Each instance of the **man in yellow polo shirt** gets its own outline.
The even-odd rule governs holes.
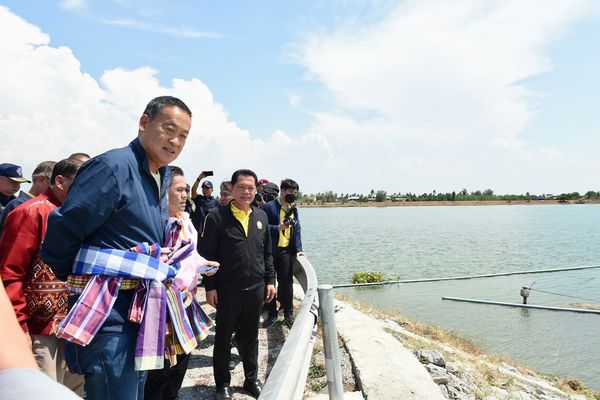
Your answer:
[[[299,186],[297,182],[291,179],[283,179],[280,185],[280,196],[261,207],[267,214],[272,243],[274,264],[278,286],[278,293],[277,297],[284,315],[284,322],[290,329],[294,322],[293,311],[293,266],[296,261],[296,257],[303,255],[301,236],[301,228],[295,203]],[[263,324],[263,328],[269,328],[277,321],[278,313],[275,302],[265,305],[269,314]]]
[[[216,387],[215,399],[231,399],[229,366],[232,334],[236,332],[236,339],[244,367],[245,379],[243,388],[256,398],[260,395],[262,384],[257,380],[258,334],[260,315],[264,302],[272,302],[276,294],[274,270],[271,252],[271,241],[266,213],[251,204],[256,193],[257,177],[252,170],[243,169],[235,172],[231,178],[233,199],[229,206],[221,206],[210,211],[205,220],[202,234],[199,243],[200,255],[219,262],[221,266],[216,274],[204,279],[207,302],[217,309],[215,342],[213,354],[213,368]]]

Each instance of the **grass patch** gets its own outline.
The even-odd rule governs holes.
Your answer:
[[[511,375],[507,375],[500,372],[497,367],[493,367],[488,364],[489,363],[481,362],[476,363],[476,368],[483,378],[486,383],[491,386],[500,387],[504,389],[509,390],[516,388],[515,381],[515,377]]]
[[[387,280],[387,276],[382,272],[355,272],[352,277],[352,281],[354,284],[361,283],[374,283],[383,282]]]
[[[445,330],[437,326],[422,323],[404,316],[395,311],[382,309],[376,309],[366,304],[360,303],[345,295],[336,293],[335,297],[345,302],[350,303],[353,307],[362,312],[380,319],[389,319],[396,322],[410,332],[441,343],[460,350],[474,356],[479,356],[484,354],[483,349],[472,341],[455,332]]]
[[[562,390],[568,393],[575,393],[579,395],[582,395],[590,399],[600,400],[600,392],[593,390],[589,388],[582,382],[578,379],[572,378],[567,378],[558,382],[557,386]]]

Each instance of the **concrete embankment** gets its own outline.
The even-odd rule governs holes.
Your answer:
[[[403,399],[426,400],[440,400],[444,399],[438,387],[433,381],[424,366],[416,359],[412,353],[399,343],[397,339],[385,330],[386,326],[384,322],[358,311],[349,304],[337,301],[336,322],[339,336],[342,338],[349,353],[355,369],[357,382],[364,396],[369,399]]]
[[[520,399],[561,400],[600,399],[600,394],[585,388],[576,380],[561,381],[554,378],[543,378],[534,372],[520,368],[479,352],[475,354],[460,350],[447,344],[412,332],[396,321],[376,311],[378,318],[358,310],[347,302],[336,300],[336,322],[339,336],[343,341],[352,361],[356,380],[365,399],[440,399],[497,400]]]
[[[445,399],[492,400],[520,399],[561,400],[600,399],[600,394],[581,387],[581,383],[575,380],[560,381],[552,378],[543,378],[535,373],[504,362],[480,352],[464,351],[441,340],[433,340],[422,334],[415,333],[410,324],[399,317],[372,310],[363,305],[353,305],[349,302],[336,299],[336,321],[342,353],[345,399],[414,399],[441,400]],[[194,352],[180,394],[180,399],[211,399],[214,392],[214,381],[212,371],[212,351],[214,338],[211,334]],[[264,382],[270,371],[285,340],[288,330],[280,321],[269,329],[259,329],[259,378]],[[320,384],[318,393],[311,392],[312,383],[319,379],[324,380],[324,360],[322,354],[313,354],[313,362],[318,359],[319,368],[313,368],[309,375],[305,395],[306,399],[326,399],[327,388]],[[233,350],[236,367],[232,372],[233,399],[252,399],[241,388],[243,381],[243,370],[236,350]],[[317,342],[314,353],[322,353],[322,347]],[[210,307],[204,303],[205,310],[210,311]],[[297,288],[295,293],[301,293],[301,289]]]

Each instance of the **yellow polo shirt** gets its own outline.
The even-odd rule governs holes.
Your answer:
[[[235,206],[233,200],[230,204],[230,208],[234,216],[242,225],[246,236],[248,236],[248,230],[250,214],[252,213],[252,209],[250,208],[249,212],[247,214],[242,210],[241,210],[236,207]]]
[[[279,236],[278,247],[280,247],[285,248],[289,246],[291,235],[291,226],[287,226],[289,227],[282,231],[279,231]],[[284,210],[283,205],[280,210],[280,214],[279,221],[283,222],[285,215],[286,210]],[[290,219],[294,219],[293,213],[290,217]]]

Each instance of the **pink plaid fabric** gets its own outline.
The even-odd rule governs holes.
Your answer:
[[[91,279],[95,284],[88,284],[76,304],[83,312],[81,313],[69,313],[63,322],[59,326],[56,336],[60,338],[69,338],[72,342],[82,346],[89,344],[106,319],[116,299],[120,284],[121,278],[117,278],[106,276],[95,276]]]

